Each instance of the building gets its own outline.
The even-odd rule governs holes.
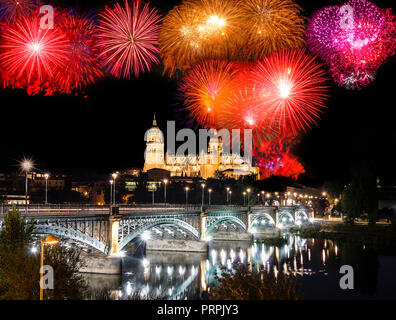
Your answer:
[[[170,177],[201,177],[205,179],[210,178],[216,178],[219,173],[225,177],[236,178],[245,175],[254,175],[259,179],[259,169],[244,161],[243,157],[228,154],[223,156],[223,144],[220,137],[211,137],[209,141],[207,152],[203,152],[199,155],[189,156],[168,155],[165,151],[164,135],[157,125],[156,119],[154,114],[153,127],[146,132],[146,141],[145,162],[143,172],[150,172],[155,169],[157,174],[159,169],[168,171]]]

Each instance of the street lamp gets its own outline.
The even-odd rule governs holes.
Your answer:
[[[201,184],[202,190],[202,207],[204,204],[204,192],[205,184]]]
[[[226,199],[227,197],[226,202],[229,203],[229,193],[230,189],[228,186],[226,189],[227,193],[226,191]]]
[[[232,204],[232,192],[230,189],[229,194],[229,202],[231,206]]]
[[[211,195],[212,189],[208,189],[209,197],[209,205],[211,205]]]
[[[250,195],[251,189],[249,188],[247,189],[248,197],[248,206],[250,206]]]
[[[49,174],[47,173],[44,174],[45,182],[45,204],[48,204],[48,200],[47,202],[48,199],[47,197],[48,189],[48,182]]]
[[[154,205],[155,204],[155,200],[154,195],[156,189],[156,185],[153,185],[152,188],[152,204]]]
[[[113,204],[117,203],[116,202],[116,180],[118,176],[118,172],[116,172],[112,174],[113,180],[114,180],[113,195]]]
[[[243,192],[244,204],[245,206],[246,204],[246,192]]]
[[[186,197],[186,206],[188,203],[188,195],[189,187],[185,187]]]
[[[264,199],[265,191],[261,191],[262,198],[262,202],[264,206],[265,200]]]
[[[110,186],[110,204],[111,204],[113,200],[112,201],[113,197],[112,195],[113,187],[114,180],[109,180]]]
[[[164,186],[164,202],[166,205],[167,198],[166,200],[167,196],[166,190],[167,186],[168,180],[166,179],[163,180]]]
[[[43,300],[43,285],[44,287],[43,278],[43,274],[44,256],[44,245],[46,244],[50,245],[54,245],[58,244],[58,241],[54,236],[48,235],[45,240],[41,240],[41,257],[40,276],[40,300]]]
[[[28,200],[28,174],[33,167],[33,165],[32,161],[28,159],[24,159],[21,163],[21,168],[25,173],[25,212],[27,216]]]

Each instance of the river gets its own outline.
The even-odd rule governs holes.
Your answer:
[[[396,252],[389,253],[359,245],[349,244],[338,244],[332,241],[326,240],[302,239],[297,236],[287,235],[288,243],[282,246],[271,246],[258,242],[237,242],[233,241],[215,242],[210,243],[208,254],[164,252],[146,252],[139,250],[133,254],[129,254],[123,258],[123,272],[112,292],[120,299],[142,298],[193,299],[205,298],[213,285],[216,284],[215,274],[220,272],[220,265],[231,269],[233,262],[251,263],[256,268],[263,267],[266,272],[273,272],[276,276],[279,272],[296,274],[298,278],[298,285],[302,299],[396,299]],[[339,283],[342,276],[339,271],[342,265],[351,265],[354,269],[354,290],[341,290]],[[104,283],[103,277],[94,278],[93,282]]]

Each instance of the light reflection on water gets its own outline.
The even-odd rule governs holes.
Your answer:
[[[384,298],[391,290],[381,288],[377,291],[377,281],[379,270],[375,260],[378,260],[378,254],[366,256],[360,252],[356,255],[356,248],[341,246],[327,240],[302,239],[297,236],[287,236],[287,244],[280,246],[271,246],[258,242],[237,242],[233,241],[211,242],[207,254],[190,253],[148,252],[143,256],[126,256],[123,260],[122,286],[118,292],[118,298],[123,299],[136,295],[143,299],[150,298],[173,299],[207,299],[211,286],[216,284],[215,274],[221,274],[221,266],[231,269],[234,262],[249,263],[257,269],[261,267],[268,273],[272,272],[276,277],[279,273],[292,274],[297,276],[303,287],[303,298],[313,299],[374,298],[379,297]],[[357,290],[346,292],[339,288],[339,265],[348,263],[358,266],[365,265],[370,265],[369,274],[356,280]],[[388,267],[396,268],[396,257]],[[364,280],[366,276],[375,279],[369,283]],[[396,290],[396,282],[387,284]]]

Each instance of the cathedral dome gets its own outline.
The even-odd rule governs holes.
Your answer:
[[[155,115],[154,113],[153,126],[153,127],[146,131],[145,138],[146,142],[164,143],[164,137],[162,131],[158,128]]]

